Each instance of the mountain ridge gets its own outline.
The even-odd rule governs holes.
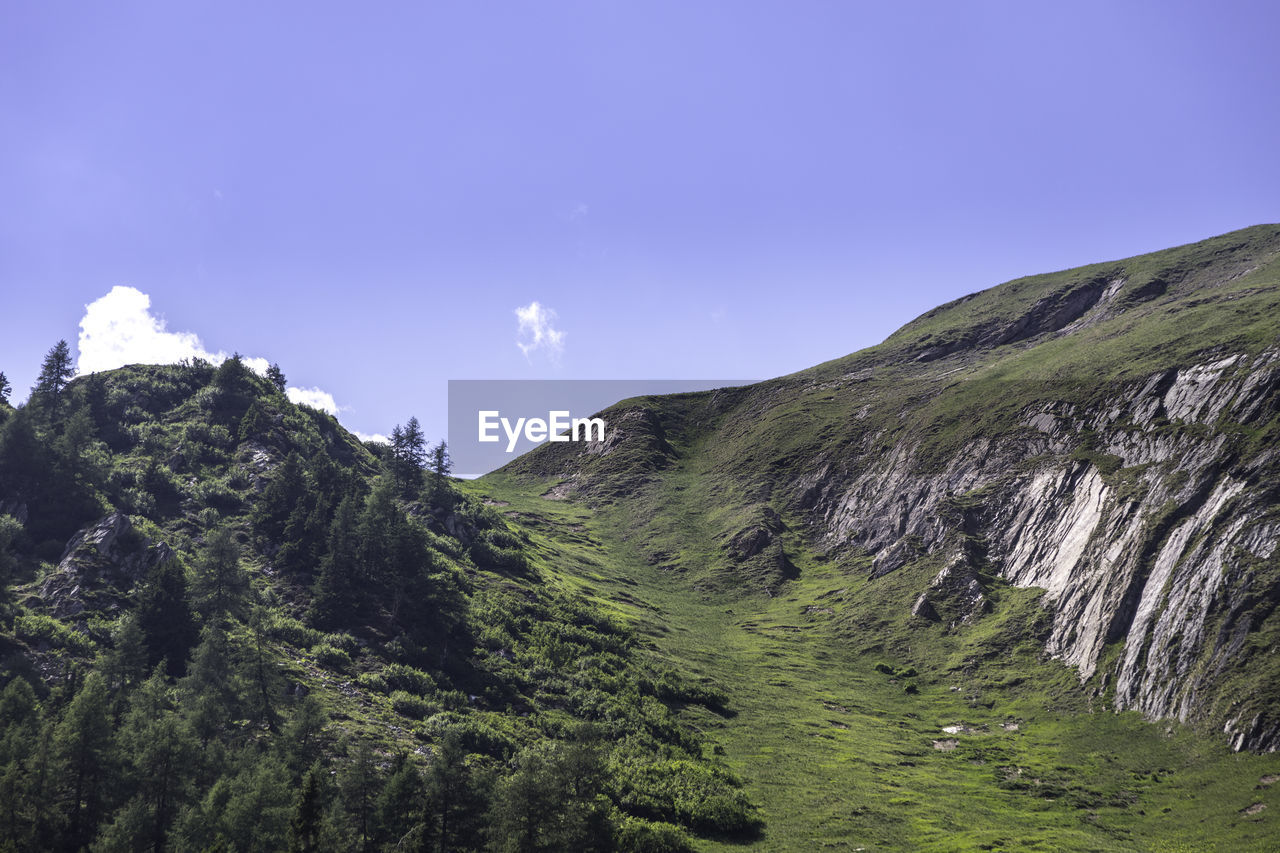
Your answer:
[[[983,575],[993,573],[1018,585],[1044,587],[1058,617],[1045,649],[1076,667],[1101,697],[1114,687],[1116,706],[1220,726],[1237,749],[1274,750],[1280,743],[1280,706],[1269,688],[1280,676],[1268,666],[1248,679],[1238,652],[1272,622],[1268,603],[1237,612],[1245,599],[1280,597],[1273,577],[1262,594],[1252,560],[1271,567],[1278,537],[1274,489],[1263,485],[1277,474],[1280,304],[1280,227],[1268,224],[1156,253],[1011,281],[923,313],[875,347],[745,389],[621,403],[623,436],[698,432],[713,473],[745,515],[788,517],[811,546],[832,555],[865,555],[872,581],[914,562],[938,562],[936,577],[906,604],[918,620],[952,609],[962,621],[977,618],[985,604]],[[555,495],[614,501],[665,476],[672,457],[634,453],[651,464],[641,472],[629,456],[620,476],[608,465],[609,453],[580,462],[571,446],[542,447],[499,474],[531,484],[555,473]],[[735,564],[732,542],[760,542],[751,558],[776,541],[779,531],[754,520],[721,532],[720,560]],[[1108,648],[1127,638],[1130,651],[1095,679]],[[1200,598],[1170,598],[1165,584],[1198,584]],[[1179,549],[1212,534],[1217,545],[1196,556]],[[785,582],[787,556],[773,552],[773,582]],[[1241,678],[1255,687],[1252,700],[1237,697]],[[1251,556],[1235,564],[1227,554],[1238,547]],[[1200,571],[1187,573],[1182,563],[1199,560]],[[1226,514],[1235,514],[1235,527],[1223,532]],[[1203,636],[1212,621],[1221,637]]]

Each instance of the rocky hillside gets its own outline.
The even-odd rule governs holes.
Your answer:
[[[698,556],[670,548],[653,559],[702,577],[704,585],[779,592],[794,574],[794,556],[804,549],[865,570],[870,590],[901,572],[929,579],[896,594],[903,626],[932,624],[959,633],[984,620],[1003,586],[1040,588],[1050,619],[1041,641],[1046,653],[1074,667],[1087,690],[1110,707],[1139,710],[1150,719],[1169,717],[1222,732],[1236,750],[1274,751],[1280,738],[1280,503],[1280,226],[1259,226],[1177,249],[1010,282],[936,308],[899,330],[881,345],[795,375],[743,389],[624,402],[610,412],[619,434],[603,453],[581,454],[570,444],[549,445],[508,466],[499,476],[544,486],[548,495],[628,507],[650,539],[671,498],[663,483],[683,467],[701,470],[703,503],[680,510],[699,514],[711,546]]]

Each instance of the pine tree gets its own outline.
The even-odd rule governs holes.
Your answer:
[[[179,559],[171,558],[161,562],[151,571],[138,596],[137,612],[139,627],[144,635],[149,654],[149,665],[153,666],[163,660],[167,661],[167,672],[172,677],[180,677],[185,671],[187,654],[196,640],[196,628],[188,601],[185,573]]]
[[[193,654],[187,674],[179,683],[182,698],[181,707],[199,741],[202,750],[223,735],[232,719],[239,715],[240,708],[226,627],[220,624],[208,624],[202,629],[200,642]]]
[[[12,386],[10,382],[2,371],[0,371],[0,401],[7,404],[12,390]]]
[[[323,818],[323,795],[322,784],[325,774],[318,761],[311,766],[303,778],[292,818],[290,822],[289,849],[292,853],[314,853],[320,849],[320,840]]]
[[[350,760],[339,777],[339,788],[344,806],[354,825],[359,841],[361,850],[369,850],[374,832],[375,805],[380,789],[380,780],[372,748],[367,741],[360,739],[348,753]]]
[[[239,565],[241,549],[229,527],[223,526],[218,528],[209,535],[195,568],[194,598],[197,608],[207,620],[240,616],[249,590],[249,578]]]
[[[105,682],[99,673],[91,672],[67,709],[55,732],[54,749],[62,770],[59,776],[65,791],[66,831],[64,846],[68,849],[78,849],[87,845],[94,835],[101,816],[103,800],[110,783],[110,766],[112,755],[112,742],[108,695]]]
[[[422,470],[426,459],[425,438],[416,417],[411,417],[404,427],[397,426],[392,430],[391,459],[392,474],[405,494],[410,494],[421,485]]]
[[[452,461],[445,441],[443,439],[431,449],[429,466],[433,474],[433,493],[437,495],[441,493],[445,478],[452,472]]]
[[[195,736],[188,722],[176,713],[170,698],[168,685],[161,668],[157,667],[149,679],[134,691],[118,735],[122,755],[127,759],[126,786],[135,796],[111,828],[122,839],[149,840],[152,850],[163,850],[177,806],[184,800],[192,779],[191,769],[198,749]]]
[[[249,616],[249,644],[241,663],[244,683],[249,686],[246,696],[246,705],[252,719],[265,726],[274,734],[278,729],[278,718],[275,706],[275,698],[280,692],[280,678],[276,666],[266,647],[266,632],[268,616],[266,608],[255,605]]]
[[[358,583],[356,576],[359,544],[357,537],[356,497],[348,495],[340,503],[330,527],[328,551],[321,562],[320,574],[315,586],[311,618],[322,627],[334,627],[340,623],[343,615],[359,610],[362,602],[356,594]]]
[[[467,759],[467,752],[456,733],[450,732],[442,741],[426,773],[423,823],[425,848],[442,853],[465,847],[468,841],[479,838],[483,834],[488,798],[487,779],[477,771]]]
[[[284,394],[286,390],[286,379],[284,374],[278,364],[272,363],[268,368],[266,372],[266,376],[279,393]]]
[[[376,803],[377,825],[379,836],[385,843],[384,847],[402,850],[402,842],[418,822],[422,811],[421,803],[424,790],[422,774],[406,754],[400,753],[393,760],[387,780],[383,786]]]
[[[63,391],[74,374],[69,346],[65,340],[60,340],[46,355],[32,395],[47,403],[53,419],[56,421]]]
[[[240,443],[252,440],[262,433],[266,425],[266,421],[259,403],[255,400],[248,408],[238,427],[237,436]]]

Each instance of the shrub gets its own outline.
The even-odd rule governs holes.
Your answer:
[[[436,690],[436,684],[433,678],[428,674],[412,667],[403,664],[393,663],[384,668],[381,674],[387,685],[392,689],[406,692],[418,696],[427,696],[433,694]]]
[[[46,614],[23,612],[15,620],[15,633],[18,638],[30,643],[46,643],[51,646],[78,653],[89,653],[92,649],[92,644],[89,638]]]
[[[617,828],[616,841],[616,849],[625,853],[686,853],[693,850],[689,838],[681,828],[669,823],[658,821],[652,821],[624,815]]]
[[[473,543],[470,550],[473,561],[480,567],[496,570],[523,572],[528,569],[528,562],[524,553],[510,545],[519,543],[514,537],[502,531],[491,530],[482,532]]]
[[[391,693],[390,699],[393,709],[403,716],[413,719],[424,719],[437,711],[438,707],[434,702],[401,690],[396,690]]]
[[[372,672],[374,673],[361,673],[357,678],[357,683],[359,687],[365,690],[381,693],[388,693],[390,688],[386,680],[381,673]]]
[[[281,640],[297,648],[308,649],[318,644],[324,639],[324,635],[319,631],[308,627],[296,619],[285,616],[277,616],[268,630],[268,634],[274,638]]]
[[[343,632],[325,634],[322,639],[326,644],[342,650],[349,654],[353,654],[359,649],[359,644],[353,635]]]
[[[322,642],[311,650],[319,663],[327,668],[337,670],[344,670],[352,665],[351,656],[344,650]]]

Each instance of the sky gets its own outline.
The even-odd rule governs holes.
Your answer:
[[[72,4],[11,0],[0,16],[0,365],[23,400],[48,348],[67,338],[82,370],[236,352],[282,366],[295,398],[335,410],[348,428],[375,436],[416,414],[430,439],[445,433],[448,379],[761,378],[788,373],[870,346],[934,305],[1015,277],[1138,254],[1280,219],[1280,50],[1280,7],[1268,2],[718,2],[711,0],[624,2],[127,2]]]

